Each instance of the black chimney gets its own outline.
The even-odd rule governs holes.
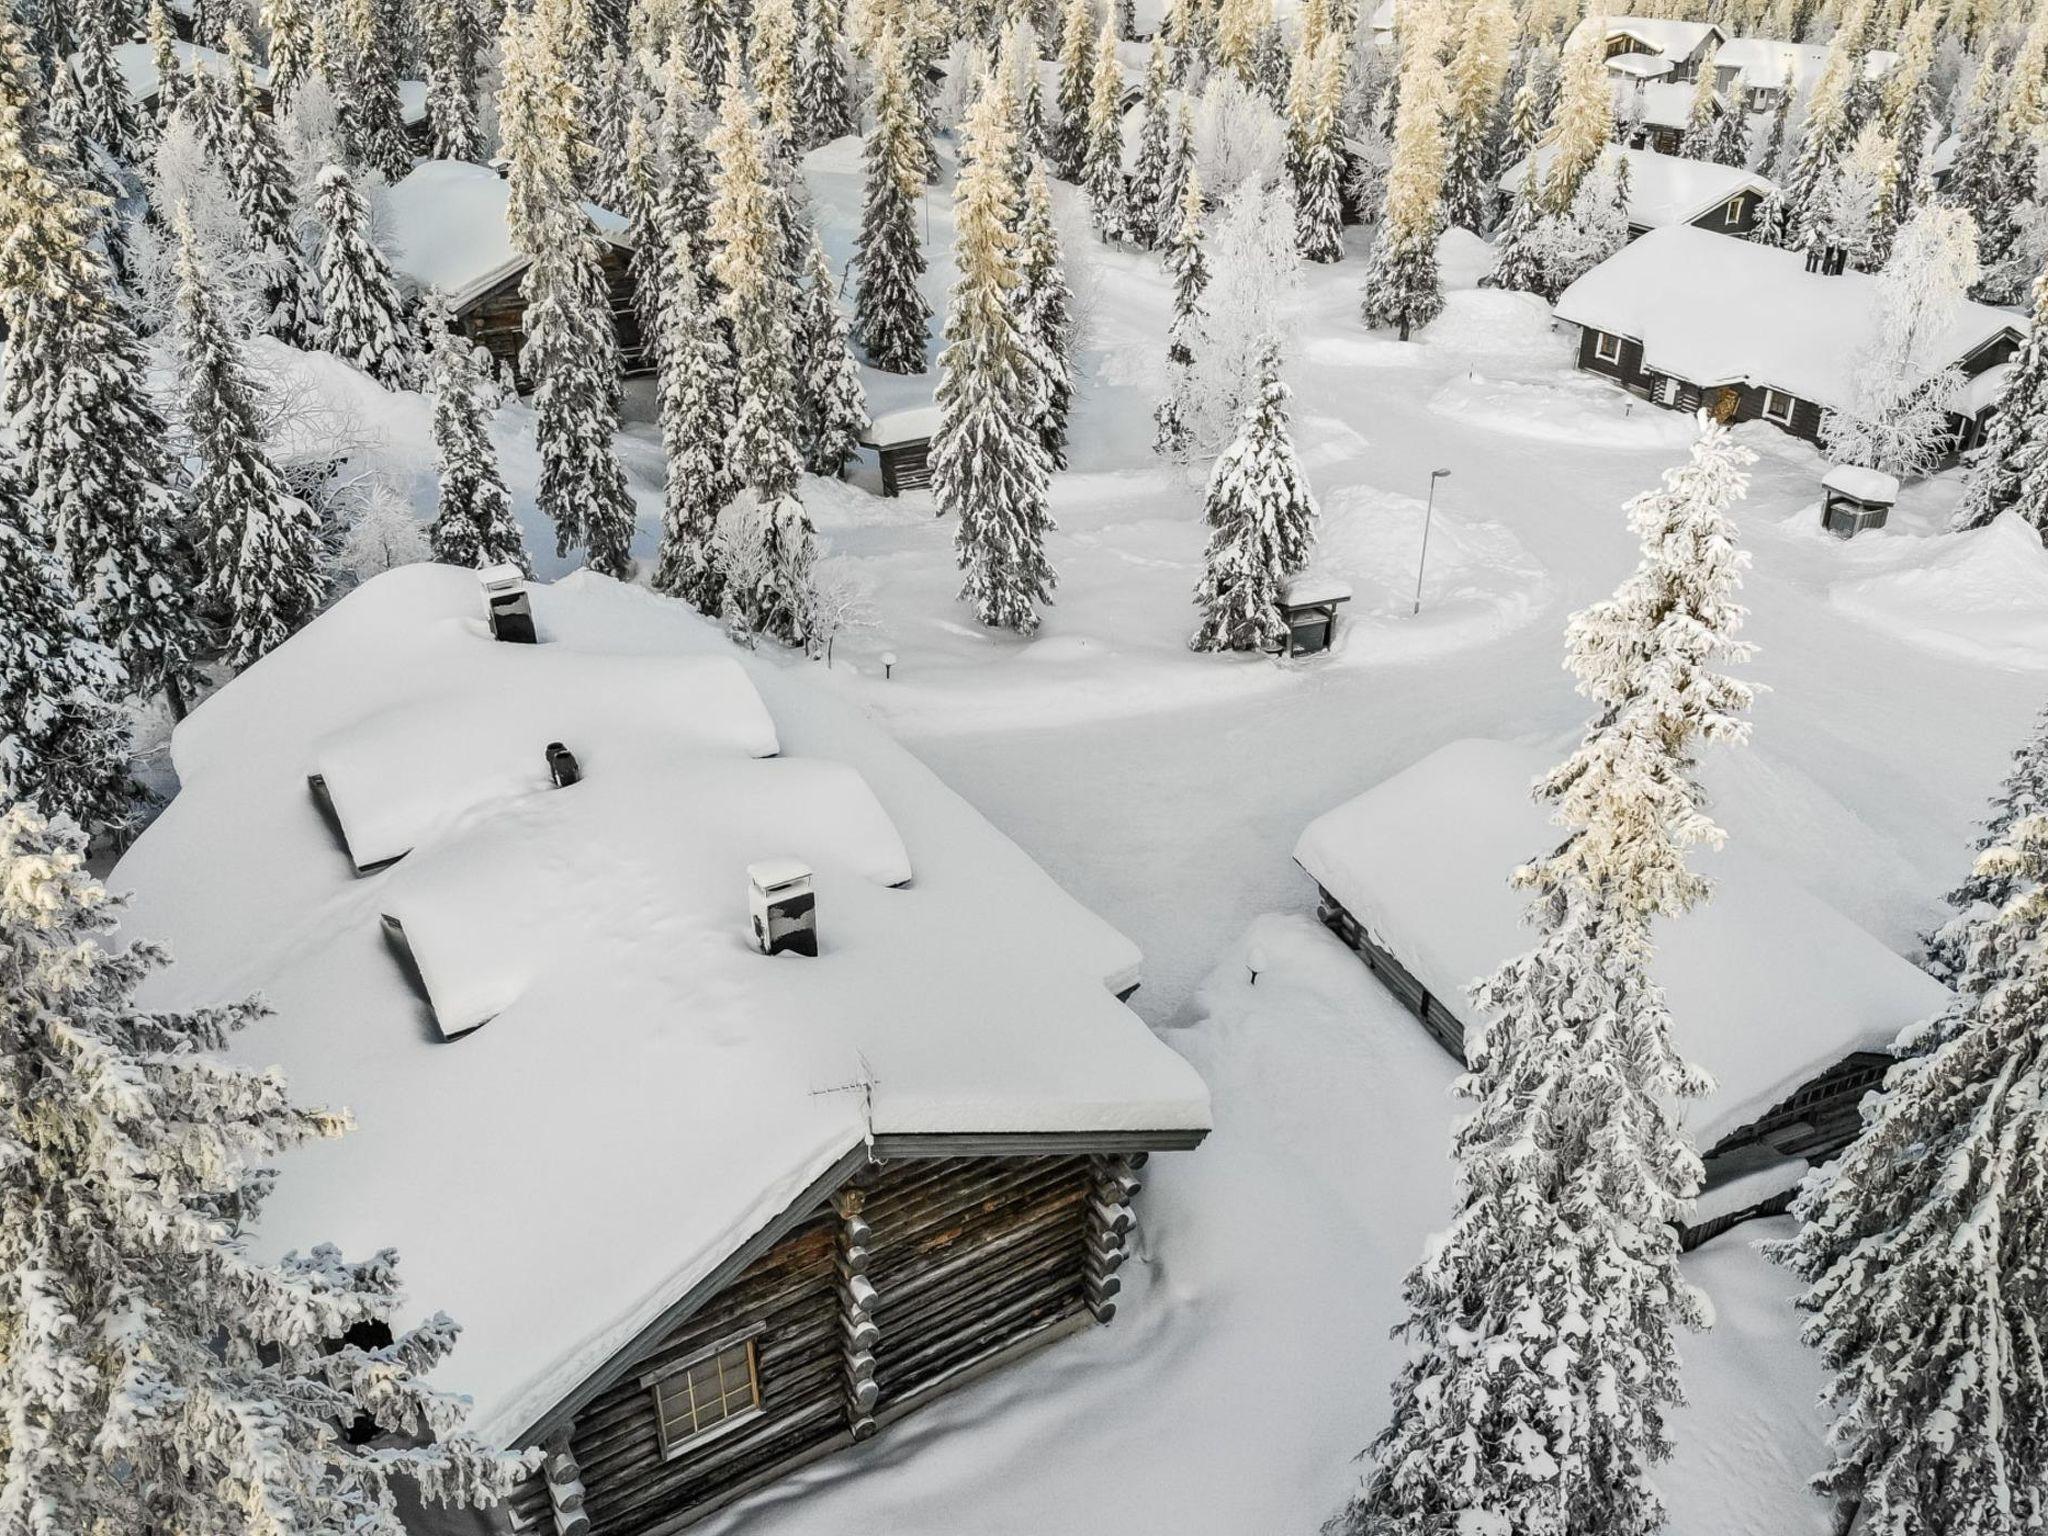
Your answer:
[[[579,782],[581,776],[578,762],[574,754],[562,742],[551,742],[546,748],[546,760],[554,786],[558,788],[569,787]]]

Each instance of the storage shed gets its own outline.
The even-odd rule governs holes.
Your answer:
[[[1862,466],[1836,465],[1823,478],[1822,526],[1828,531],[1846,538],[1866,529],[1883,527],[1900,493],[1900,482],[1891,475]]]
[[[873,419],[859,440],[861,446],[875,450],[879,459],[884,496],[894,497],[909,489],[924,489],[930,485],[929,448],[940,422],[940,412],[936,404],[886,413]]]
[[[232,1045],[248,1061],[280,1064],[304,1102],[349,1105],[360,1129],[286,1159],[250,1241],[265,1256],[331,1239],[352,1255],[395,1246],[421,1311],[446,1308],[464,1339],[437,1377],[472,1397],[471,1429],[493,1444],[545,1446],[546,1466],[497,1510],[429,1511],[420,1533],[664,1534],[870,1435],[983,1373],[1114,1315],[1146,1155],[1201,1142],[1210,1112],[1200,1077],[1116,998],[1137,981],[1137,952],[853,707],[805,678],[736,657],[715,625],[628,587],[579,575],[531,592],[543,644],[494,643],[469,570],[413,564],[366,583],[195,711],[173,742],[182,791],[123,858],[115,882],[136,892],[125,923],[177,948],[155,997],[182,1005],[263,991],[275,1013]],[[748,867],[793,858],[816,881],[816,953],[760,954],[752,938]],[[309,766],[327,778],[346,853],[305,791]],[[570,789],[548,775],[547,744],[567,743],[583,770]],[[388,948],[384,915],[401,929],[416,970]]]
[[[1697,861],[1716,886],[1711,900],[1681,920],[1657,925],[1655,974],[1667,993],[1680,1053],[1713,1073],[1719,1089],[1682,1111],[1706,1160],[1709,1196],[1689,1239],[1755,1214],[1783,1209],[1807,1164],[1820,1162],[1854,1137],[1861,1096],[1881,1079],[1899,1031],[1946,1006],[1948,991],[1742,844],[1739,807],[1729,807],[1730,848]],[[1466,740],[1449,745],[1311,823],[1296,845],[1295,859],[1317,884],[1322,921],[1351,947],[1445,1049],[1460,1058],[1472,1010],[1468,988],[1534,942],[1524,920],[1525,896],[1509,887],[1508,873],[1559,837],[1528,786],[1550,763],[1543,753],[1495,741]],[[1743,1197],[1731,1207],[1723,1193],[1731,1188]]]
[[[1290,579],[1281,590],[1280,610],[1289,632],[1285,654],[1292,658],[1327,653],[1334,641],[1338,608],[1351,600],[1352,590],[1348,584],[1319,573],[1307,572]]]

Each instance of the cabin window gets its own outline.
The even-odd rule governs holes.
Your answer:
[[[1739,226],[1743,219],[1745,199],[1741,194],[1728,201],[1724,209],[1724,226],[1731,227]]]
[[[1783,426],[1791,426],[1795,403],[1794,397],[1766,387],[1761,414],[1764,419]]]
[[[709,1438],[758,1417],[762,1413],[755,1331],[727,1339],[641,1380],[651,1390],[658,1420],[660,1442],[664,1459],[682,1455]]]
[[[1622,340],[1621,336],[1605,333],[1596,333],[1594,351],[1597,360],[1609,363],[1620,364],[1622,351]]]

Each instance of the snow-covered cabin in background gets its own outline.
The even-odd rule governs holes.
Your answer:
[[[532,592],[539,644],[494,642],[473,571],[412,564],[373,579],[194,711],[172,742],[182,789],[111,877],[135,896],[125,922],[178,954],[155,983],[165,1004],[264,992],[275,1014],[233,1044],[249,1061],[281,1064],[301,1101],[349,1106],[355,1133],[287,1156],[251,1241],[267,1254],[331,1240],[353,1255],[396,1247],[411,1296],[460,1320],[464,1339],[443,1374],[473,1397],[472,1427],[493,1444],[546,1446],[547,1466],[498,1511],[432,1513],[422,1532],[662,1533],[860,1439],[987,1370],[1112,1315],[1143,1157],[1200,1143],[1211,1113],[1200,1077],[1118,999],[1138,981],[1139,954],[854,707],[788,670],[738,657],[719,631],[681,605],[586,573]],[[749,866],[795,859],[814,877],[817,956],[760,954],[751,935]],[[549,743],[575,754],[581,774],[564,788],[549,770]]]
[[[1618,71],[1612,89],[1612,108],[1619,142],[1631,149],[1647,148],[1670,157],[1678,153],[1688,125],[1695,86],[1656,78],[1646,78],[1627,71]],[[1717,122],[1727,113],[1727,103],[1716,93],[1711,112]],[[1628,59],[1610,61],[1610,65],[1628,63]]]
[[[393,268],[418,292],[437,287],[446,298],[463,333],[515,369],[524,340],[525,303],[519,284],[530,262],[513,248],[508,219],[509,187],[492,169],[464,161],[428,160],[387,189],[382,229],[394,244]],[[600,255],[624,372],[629,375],[650,372],[655,363],[640,334],[625,218],[588,202],[583,209],[600,240]]]
[[[1718,91],[1750,112],[1774,111],[1788,84],[1795,96],[1809,95],[1825,67],[1828,51],[1825,45],[1785,42],[1767,38],[1739,37],[1727,39],[1713,60]],[[1864,53],[1864,77],[1873,82],[1883,79],[1899,61],[1899,54],[1875,48]]]
[[[1658,18],[1611,16],[1589,16],[1577,24],[1567,41],[1567,49],[1578,44],[1589,31],[1604,30],[1604,51],[1611,70],[1624,75],[1635,74],[1639,67],[1616,61],[1649,57],[1669,67],[1658,72],[1658,77],[1682,83],[1695,81],[1707,52],[1727,40],[1719,26],[1708,23]]]
[[[1799,437],[1817,441],[1824,413],[1853,407],[1855,361],[1876,323],[1876,279],[1856,271],[1831,275],[1808,271],[1804,254],[1717,236],[1689,224],[1651,231],[1576,281],[1557,299],[1556,318],[1580,328],[1578,365],[1661,405],[1690,412],[1705,407],[1725,421],[1766,420]],[[1955,365],[1969,382],[1949,406],[1958,451],[1979,440],[1995,403],[1974,382],[2011,356],[2024,337],[2026,320],[2008,311],[1967,301],[1917,360],[1928,371]]]
[[[1775,188],[1770,180],[1747,170],[1641,149],[1619,150],[1628,167],[1628,219],[1632,239],[1655,229],[1684,224],[1719,233],[1745,238],[1755,227],[1760,206]],[[1557,155],[1555,145],[1544,145],[1506,171],[1499,185],[1512,198],[1535,166],[1539,178],[1546,176]]]
[[[109,53],[133,102],[147,113],[154,114],[161,87],[154,51],[147,42],[124,42],[113,47]],[[172,47],[179,74],[187,76],[203,70],[219,82],[230,83],[234,80],[230,58],[218,50],[183,40],[173,40]],[[252,62],[251,69],[257,86],[259,107],[266,112],[270,109],[269,70]]]
[[[1676,922],[1658,924],[1654,973],[1666,991],[1680,1054],[1714,1074],[1718,1090],[1681,1111],[1707,1164],[1707,1188],[1685,1239],[1694,1244],[1748,1217],[1783,1210],[1804,1172],[1846,1144],[1859,1127],[1859,1099],[1883,1077],[1898,1032],[1946,1006],[1948,990],[1761,858],[1743,849],[1738,825],[1726,850],[1698,857],[1716,887],[1710,901]],[[1534,942],[1524,918],[1526,895],[1509,887],[1508,874],[1561,836],[1529,794],[1530,783],[1550,765],[1543,753],[1495,741],[1467,740],[1451,744],[1311,823],[1294,854],[1319,889],[1319,915],[1447,1050],[1460,1058],[1473,1010],[1467,989]]]
[[[884,496],[895,497],[905,490],[926,489],[932,484],[928,450],[942,418],[940,408],[935,404],[893,411],[874,417],[859,439],[860,445],[877,452]]]

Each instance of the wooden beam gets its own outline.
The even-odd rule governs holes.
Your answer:
[[[861,1213],[865,1194],[857,1188],[842,1189],[833,1200],[841,1222],[837,1240],[838,1299],[842,1331],[842,1364],[846,1419],[849,1432],[856,1442],[870,1437],[876,1430],[874,1411],[879,1393],[875,1377],[875,1348],[881,1336],[873,1315],[878,1293],[866,1277],[871,1232]]]
[[[556,1536],[588,1536],[592,1529],[587,1515],[584,1511],[585,1493],[580,1470],[570,1446],[573,1425],[563,1425],[546,1443],[546,1459],[542,1468]]]

